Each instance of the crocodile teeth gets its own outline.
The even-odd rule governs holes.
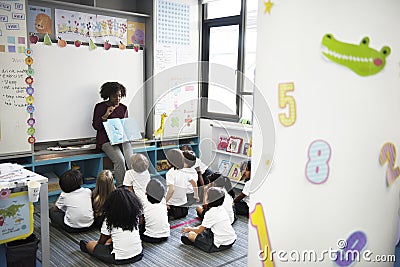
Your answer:
[[[329,50],[327,47],[323,46],[322,48],[322,52],[325,54],[338,59],[341,60],[345,60],[359,62],[372,62],[373,60],[372,58],[358,57],[351,55],[347,55],[339,53],[335,51]]]

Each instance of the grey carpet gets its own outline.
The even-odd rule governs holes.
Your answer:
[[[155,244],[143,243],[144,258],[140,261],[126,266],[219,266],[233,266],[242,267],[247,265],[247,245],[248,219],[240,216],[233,226],[238,237],[232,248],[222,252],[210,253],[203,252],[193,247],[182,244],[180,240],[182,226],[171,229],[171,235],[166,242],[159,244]],[[88,240],[98,240],[100,234],[98,230],[76,234],[67,233],[50,225],[50,266],[67,266],[110,266],[85,253],[81,252],[79,248],[79,242],[81,239]],[[171,226],[177,225],[195,219],[195,210],[191,208],[187,217],[179,220],[170,221]],[[39,207],[35,207],[35,211],[34,215],[35,221],[35,233],[40,239],[40,218]],[[187,225],[195,226],[200,225],[199,220]],[[41,253],[39,248],[38,253],[38,258],[41,259]]]

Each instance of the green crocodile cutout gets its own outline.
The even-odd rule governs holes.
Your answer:
[[[385,46],[379,51],[369,47],[369,37],[364,37],[358,46],[357,45],[341,42],[335,39],[332,34],[325,34],[322,40],[322,52],[324,56],[332,61],[349,68],[359,75],[362,76],[368,76],[373,75],[381,71],[384,67],[386,63],[386,57],[390,55],[391,50],[389,46]]]

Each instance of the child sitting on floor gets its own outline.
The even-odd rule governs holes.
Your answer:
[[[198,198],[197,193],[197,187],[196,183],[191,176],[181,171],[184,167],[184,158],[181,150],[177,149],[171,149],[167,151],[167,159],[172,168],[167,171],[166,176],[166,182],[168,189],[167,188],[166,200],[168,212],[168,217],[172,220],[181,218],[185,217],[188,213],[187,198],[186,193],[189,181],[191,183],[194,189],[194,193],[196,198]]]
[[[198,182],[198,176],[196,172],[192,167],[194,166],[196,160],[196,156],[190,152],[188,151],[183,151],[182,153],[184,157],[184,168],[181,169],[181,172],[185,173],[188,177],[190,177],[187,187],[186,193],[187,199],[187,206],[192,206],[194,203],[199,201],[199,197],[195,197],[195,189],[190,181],[192,180],[196,183],[196,187],[197,193],[199,192],[198,187],[199,183]]]
[[[134,193],[127,189],[123,188],[119,188],[113,191],[104,203],[104,210],[105,218],[101,230],[99,241],[90,241],[80,240],[80,248],[82,252],[86,252],[104,262],[111,264],[128,264],[136,262],[142,259],[143,255],[141,242],[139,232],[139,216],[142,212],[142,205],[139,199]]]
[[[210,187],[216,187],[221,189],[224,191],[225,197],[224,201],[222,205],[225,209],[229,217],[231,224],[233,224],[236,219],[236,215],[235,210],[233,204],[233,200],[235,197],[235,193],[234,193],[230,179],[226,177],[221,175],[221,173],[216,172],[210,175],[209,174]],[[209,209],[207,204],[202,205],[204,206],[200,206],[196,208],[197,213],[199,218],[204,218],[204,215],[207,211]]]
[[[182,229],[182,233],[188,233],[188,236],[181,236],[181,241],[185,244],[194,246],[206,252],[215,252],[225,250],[231,247],[236,240],[237,236],[230,222],[229,216],[222,205],[225,198],[225,194],[221,188],[211,187],[207,192],[207,200],[209,209],[205,214],[201,225],[197,227],[186,227]]]
[[[144,202],[143,209],[144,207],[143,216],[143,220],[141,223],[140,228],[141,238],[143,242],[156,243],[162,242],[167,240],[170,235],[170,226],[168,222],[168,214],[165,199],[165,188],[159,180],[153,178],[147,185],[146,190],[147,201]]]
[[[236,214],[239,215],[248,216],[249,214],[249,207],[250,197],[249,199],[251,183],[250,177],[251,175],[251,161],[248,161],[245,169],[242,175],[242,179],[244,180],[245,184],[243,189],[241,193],[234,199]]]
[[[96,185],[93,191],[92,196],[92,204],[94,215],[94,224],[96,228],[100,228],[104,220],[103,207],[105,201],[110,194],[112,192],[116,189],[114,183],[114,178],[110,170],[102,170],[99,174],[96,180]]]
[[[148,170],[149,165],[149,161],[145,155],[139,153],[132,155],[131,160],[132,169],[127,171],[122,185],[126,186],[137,195],[142,202],[146,201],[146,188],[147,184],[150,180],[150,174]]]
[[[198,178],[198,183],[199,187],[202,186],[203,186],[209,183],[208,178],[209,175],[213,173],[208,167],[207,165],[203,163],[200,159],[196,157],[196,162],[192,168],[195,169],[199,177]],[[196,156],[195,153],[190,145],[182,145],[181,147],[180,145],[180,150],[185,151],[183,152],[187,151],[191,152]]]
[[[83,181],[81,172],[78,170],[69,170],[60,176],[59,185],[62,191],[56,202],[54,207],[50,208],[49,215],[52,225],[57,226],[68,232],[75,233],[89,230],[94,221],[91,197],[92,193],[90,189],[81,187]]]

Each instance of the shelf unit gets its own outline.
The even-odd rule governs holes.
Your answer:
[[[84,181],[84,187],[90,188],[94,188],[97,176],[104,168],[110,168],[110,162],[105,153],[99,153],[89,149],[78,149],[80,150],[58,151],[37,151],[33,153],[14,155],[0,156],[0,163],[16,163],[21,165],[25,168],[49,178],[49,196],[55,196],[61,193],[58,187],[58,177],[68,170],[73,168],[78,169],[82,172]],[[198,149],[199,141],[197,136],[185,137],[187,138],[160,140],[151,140],[132,143],[132,149],[133,153],[141,153],[148,157],[150,164],[149,171],[152,177],[160,176],[164,178],[166,170],[156,172],[156,165],[157,161],[166,159],[166,152],[172,148],[178,148],[183,144],[191,145],[194,151],[198,154]]]
[[[230,162],[229,163],[228,175],[230,173],[234,164],[238,164],[240,166],[243,162],[251,159],[251,157],[244,153],[244,148],[246,143],[248,147],[252,137],[252,126],[238,123],[223,122],[215,123],[210,125],[212,126],[212,139],[216,146],[213,150],[214,160],[211,166],[212,170],[218,171],[222,161]],[[236,154],[225,150],[229,142],[229,138],[241,139],[242,141]],[[232,179],[232,183],[236,185],[241,186],[245,183]],[[224,143],[224,145],[219,146],[220,143]],[[221,140],[226,140],[222,142]]]

